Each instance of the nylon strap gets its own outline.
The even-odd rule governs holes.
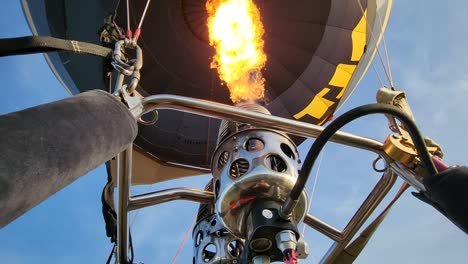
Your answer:
[[[94,44],[72,40],[68,40],[51,37],[39,36],[24,36],[26,37],[21,37],[0,39],[0,57],[6,56],[48,52],[55,51],[66,51],[75,52],[75,53],[92,55],[107,58],[111,58],[112,54],[112,50],[109,48]]]
[[[348,245],[340,254],[334,262],[334,264],[349,264],[353,263],[362,251],[372,236],[383,221],[395,203],[409,186],[405,181],[401,186],[399,190],[393,199],[381,213],[375,218],[373,222],[368,225],[357,238]]]

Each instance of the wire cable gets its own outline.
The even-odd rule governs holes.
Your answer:
[[[390,72],[389,74],[390,69],[387,69],[386,65],[380,52],[379,46],[377,44],[377,40],[374,35],[373,31],[368,22],[367,15],[360,1],[361,0],[356,0],[360,8],[364,18],[366,22],[366,27],[372,39],[376,44],[376,45],[375,49],[378,55],[380,61],[385,73],[391,87],[393,87],[393,83],[392,78]],[[388,53],[386,53],[387,57],[388,55]],[[386,58],[388,62],[388,57]],[[381,34],[384,35],[384,33]]]
[[[385,34],[382,34],[382,39],[385,55],[387,63],[387,67],[389,72],[390,81],[391,85],[391,88],[394,88],[394,85],[392,72],[390,62],[390,57],[388,51],[387,44],[386,46]],[[383,24],[378,12],[376,14],[377,20],[378,18],[380,28],[383,28]]]
[[[375,67],[375,66],[372,62],[372,67],[375,72],[381,86],[381,87],[385,87],[385,85],[384,85],[380,75]]]
[[[141,28],[142,26],[142,24],[146,15],[149,5],[151,1],[152,0],[147,0],[147,2],[144,9],[143,13],[141,17],[138,25],[137,28]]]
[[[129,0],[126,0],[126,5],[127,21],[127,35],[126,37],[130,38],[132,37],[132,33],[130,25],[130,9]]]

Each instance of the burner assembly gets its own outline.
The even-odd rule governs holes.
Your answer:
[[[291,217],[284,220],[279,213],[280,208],[288,196],[296,181],[300,163],[299,154],[295,145],[287,135],[279,131],[257,127],[247,124],[223,120],[220,126],[217,147],[212,157],[211,168],[213,176],[212,188],[215,198],[213,214],[198,221],[193,233],[195,244],[195,263],[236,263],[231,260],[247,263],[249,259],[261,257],[263,262],[266,257],[272,261],[282,261],[286,251],[295,251],[299,235],[297,231],[297,226],[303,219],[306,214],[307,204],[307,196],[304,191],[300,197]],[[211,254],[212,258],[203,258],[208,254],[206,250],[207,245],[200,241],[200,234],[215,234],[219,234],[209,238],[210,245],[216,245],[215,254]],[[253,104],[237,104],[239,108],[270,115],[267,109],[259,105]],[[237,246],[235,251],[242,254],[231,254],[228,246],[232,240]],[[215,262],[223,259],[230,262]],[[212,221],[209,226],[206,221]],[[201,243],[204,247],[196,246]]]
[[[244,248],[244,240],[237,237],[228,232],[220,222],[215,214],[209,216],[199,220],[193,231],[194,249],[193,263],[238,263],[237,261]]]

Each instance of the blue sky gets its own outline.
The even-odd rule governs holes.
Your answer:
[[[450,5],[440,1],[426,1],[422,0],[404,1],[395,1],[386,37],[396,87],[406,90],[415,116],[422,132],[438,141],[446,152],[445,161],[450,164],[468,164],[466,152],[468,145],[468,108],[466,102],[468,95],[468,78],[465,72],[468,67],[468,18],[468,2],[462,0],[450,1]],[[101,166],[58,193],[0,231],[0,259],[5,263],[104,263],[111,247],[106,237],[101,212],[100,193],[106,179],[105,170]],[[468,237],[434,210],[411,196],[409,192],[401,198],[375,235],[356,263],[459,263],[468,258]],[[353,211],[357,208],[380,176],[370,170],[371,162],[375,157],[368,153],[330,144],[326,148],[311,212],[338,227],[343,227]],[[146,263],[170,263],[197,210],[197,206],[186,202],[174,202],[141,210],[136,217],[132,215],[136,260]],[[3,84],[0,108],[1,114],[52,101],[68,96],[49,69],[42,54],[0,58],[0,79]],[[18,1],[8,0],[3,2],[0,11],[0,37],[10,37],[30,34]],[[387,136],[386,120],[382,117],[369,117],[345,127],[347,131],[383,140]],[[370,69],[367,75],[342,111],[362,104],[374,102],[375,93],[379,85],[374,72]],[[305,236],[311,246],[311,258],[306,263],[316,263],[329,246],[330,241],[307,228]],[[138,192],[177,186],[203,187],[208,177],[181,179],[176,183],[166,183],[138,188]],[[177,263],[191,263],[191,241],[189,240]],[[302,154],[310,146],[308,142],[300,147]]]

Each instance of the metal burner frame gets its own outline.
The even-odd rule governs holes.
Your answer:
[[[335,241],[320,263],[332,263],[335,259],[344,249],[388,193],[396,181],[397,176],[401,177],[417,190],[421,190],[424,188],[413,173],[396,161],[392,160],[382,149],[383,143],[376,140],[340,131],[329,140],[335,143],[369,151],[379,155],[387,164],[386,170],[377,183],[343,230],[340,230],[312,215],[307,214],[304,220],[305,224]],[[132,113],[138,120],[145,113],[161,109],[171,109],[218,119],[233,121],[250,124],[254,126],[272,129],[308,138],[315,138],[323,131],[324,127],[288,119],[245,110],[233,106],[197,99],[172,95],[156,95],[142,98],[137,95],[130,96],[122,88],[122,95],[129,105]],[[175,188],[133,196],[130,194],[132,171],[132,144],[117,156],[118,219],[117,230],[117,258],[119,263],[128,263],[128,247],[129,243],[128,212],[158,204],[176,200],[184,200],[202,203],[214,203],[213,193],[208,191],[189,188]]]

